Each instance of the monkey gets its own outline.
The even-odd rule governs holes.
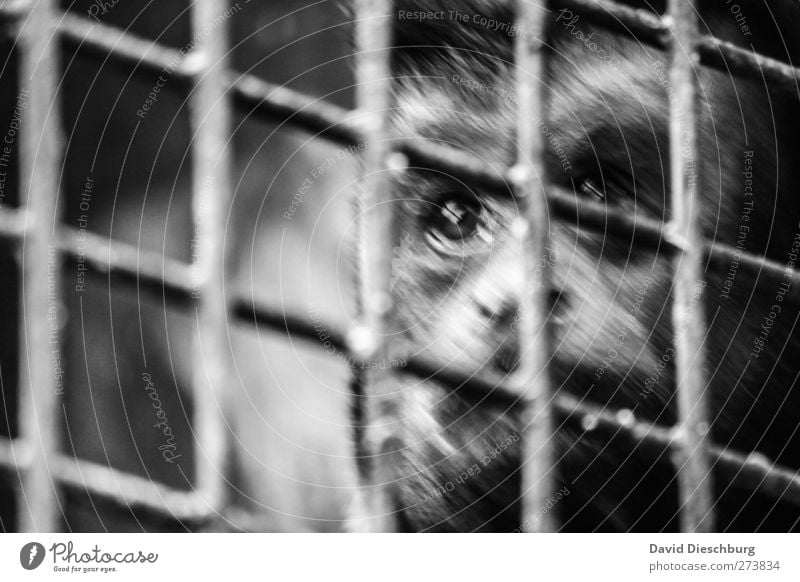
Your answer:
[[[391,359],[425,356],[499,383],[515,371],[520,363],[519,306],[524,287],[521,244],[511,228],[521,213],[517,202],[433,168],[413,166],[392,178],[391,191],[397,226],[392,292],[395,307]],[[666,52],[593,24],[576,8],[549,7],[546,25],[545,114],[533,120],[544,139],[548,190],[570,197],[602,204],[617,212],[667,223],[670,219],[669,104],[674,95]],[[687,330],[674,329],[670,316],[674,265],[668,253],[568,221],[550,219],[547,250],[537,263],[548,272],[549,322],[554,353],[548,368],[555,390],[611,410],[630,410],[636,419],[666,427],[676,424],[675,340]],[[367,390],[364,444],[396,530],[420,532],[528,531],[539,516],[521,515],[521,422],[517,408],[469,394],[430,378],[418,378],[400,368],[375,376]],[[414,140],[427,140],[469,152],[499,171],[515,162],[516,110],[514,39],[527,32],[515,28],[512,2],[505,0],[400,0],[392,12],[393,131]],[[791,278],[771,278],[746,270],[735,254],[725,269],[709,265],[693,290],[691,307],[706,324],[705,350],[711,438],[719,446],[766,456],[771,461],[793,469],[800,468],[797,383],[800,342],[795,331],[800,309]],[[795,158],[796,97],[767,87],[761,78],[748,79],[698,66],[699,99],[697,176],[702,206],[701,229],[705,239],[793,267],[800,239],[800,209],[794,191],[798,179]],[[558,417],[555,422],[556,488],[551,505],[562,531],[678,531],[680,498],[669,452],[646,456],[624,435],[605,435]],[[797,531],[799,513],[788,503],[743,490],[722,478],[714,478],[715,529],[722,531]],[[759,2],[747,2],[747,24],[724,7],[700,3],[704,32],[785,60],[795,48],[775,41],[782,34]],[[665,7],[631,0],[627,5],[662,13]]]

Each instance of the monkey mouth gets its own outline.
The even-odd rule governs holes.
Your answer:
[[[636,395],[640,395],[648,377],[646,367],[634,365],[623,369],[617,366],[603,368],[602,364],[588,359],[577,361],[556,353],[552,359],[550,368],[551,380],[557,389],[581,398],[587,398],[601,405],[613,405],[628,408],[638,408],[642,403]],[[507,342],[502,344],[495,350],[490,367],[493,372],[504,377],[514,374],[520,367],[520,352],[515,342]]]

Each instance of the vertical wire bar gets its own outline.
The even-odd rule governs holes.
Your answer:
[[[522,419],[521,489],[522,493],[522,531],[555,532],[558,528],[552,511],[537,516],[537,510],[545,506],[555,490],[554,445],[551,379],[548,370],[552,349],[552,343],[547,319],[550,276],[542,266],[548,243],[549,218],[545,193],[546,177],[543,134],[536,130],[535,119],[544,119],[545,64],[543,50],[547,10],[543,0],[517,0],[517,29],[524,32],[514,40],[518,98],[517,143],[517,162],[511,173],[520,200],[521,216],[514,230],[521,240],[525,277],[525,290],[521,299],[520,352],[520,365],[515,378],[525,403]]]
[[[672,232],[683,240],[680,252],[676,255],[672,320],[675,333],[678,423],[675,435],[679,444],[678,483],[681,508],[681,530],[689,532],[707,532],[713,529],[713,499],[708,450],[708,414],[706,398],[707,381],[703,340],[706,334],[705,313],[702,300],[704,255],[701,234],[701,204],[698,180],[698,130],[699,104],[696,72],[699,66],[699,38],[698,19],[694,3],[686,0],[670,0],[668,13],[673,35],[670,50],[670,79],[673,89],[673,97],[670,101],[670,131]]]
[[[57,401],[59,390],[56,379],[53,359],[59,349],[57,312],[59,300],[57,295],[59,262],[54,242],[56,228],[60,165],[63,145],[56,99],[59,71],[53,0],[43,0],[33,4],[19,33],[20,69],[20,90],[25,92],[27,106],[23,109],[19,139],[22,198],[26,209],[27,232],[21,243],[22,317],[20,355],[20,435],[32,452],[31,463],[22,476],[22,498],[19,510],[19,531],[55,532],[61,519],[57,490],[48,468],[56,452],[56,439],[58,422]]]
[[[353,353],[362,360],[377,360],[386,356],[393,308],[390,292],[394,225],[390,202],[391,196],[388,174],[390,160],[389,117],[391,102],[391,80],[390,49],[392,36],[390,12],[394,3],[390,0],[355,0],[356,75],[356,105],[365,127],[363,163],[358,209],[359,236],[358,299],[360,326],[351,332],[349,339]],[[394,529],[389,507],[381,491],[374,485],[375,467],[369,458],[363,429],[356,425],[354,429],[361,487],[356,502],[362,506],[356,509],[357,517],[366,519],[353,525],[358,529],[372,531],[389,531]],[[355,423],[367,421],[365,389],[369,379],[366,372],[355,366],[351,383]]]
[[[216,510],[222,510],[226,501],[225,482],[230,439],[226,423],[228,409],[229,391],[226,387],[232,380],[224,283],[224,242],[226,223],[231,198],[230,175],[231,161],[228,141],[231,134],[232,113],[226,85],[225,73],[227,62],[227,19],[220,20],[220,3],[215,0],[195,0],[192,11],[192,30],[197,43],[187,58],[197,59],[198,71],[204,62],[208,67],[195,81],[189,100],[193,140],[191,145],[192,173],[192,212],[197,240],[193,258],[197,287],[194,293],[197,331],[193,357],[195,406],[194,424],[195,446],[196,489],[203,501]]]

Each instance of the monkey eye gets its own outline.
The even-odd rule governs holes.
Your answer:
[[[597,201],[604,201],[606,197],[604,188],[598,185],[598,181],[592,178],[585,178],[580,184],[577,191],[585,196]]]
[[[432,209],[427,219],[427,230],[426,235],[430,244],[440,250],[450,250],[454,243],[460,243],[481,234],[485,225],[484,215],[485,210],[478,200],[465,200],[460,196],[456,197],[445,198]]]

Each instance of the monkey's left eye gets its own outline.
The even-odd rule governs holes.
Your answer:
[[[591,178],[586,178],[579,184],[578,190],[580,193],[596,201],[602,201],[606,199],[605,190],[602,186],[598,186],[598,182]]]
[[[488,235],[485,229],[487,212],[479,201],[453,197],[444,199],[433,207],[426,220],[426,235],[430,244],[440,250],[449,250],[455,245],[473,238],[477,235]]]

